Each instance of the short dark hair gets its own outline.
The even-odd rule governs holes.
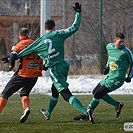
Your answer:
[[[50,19],[46,21],[45,24],[45,28],[46,30],[50,30],[53,29],[54,25],[55,27],[55,22],[51,19]]]
[[[29,30],[28,28],[21,28],[19,31],[19,35],[22,36],[28,36],[30,31]]]
[[[123,38],[125,38],[124,34],[120,33],[116,33],[115,38],[125,39]]]

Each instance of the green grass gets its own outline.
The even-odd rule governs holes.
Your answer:
[[[24,123],[19,123],[19,120],[22,113],[21,101],[19,95],[14,95],[10,98],[8,103],[6,107],[4,108],[2,113],[0,115],[0,133],[121,133],[125,132],[123,128],[123,124],[126,122],[133,122],[133,112],[132,108],[133,102],[133,96],[131,95],[112,95],[115,99],[123,102],[124,106],[121,114],[119,118],[117,120],[115,117],[116,114],[114,109],[115,108],[110,105],[106,103],[101,100],[100,104],[99,105],[94,112],[95,119],[96,123],[94,124],[93,124],[89,121],[76,121],[72,120],[72,116],[74,116],[80,114],[79,112],[66,102],[64,101],[62,97],[60,97],[59,101],[56,107],[51,116],[51,119],[48,121],[44,120],[42,115],[41,115],[39,110],[42,108],[46,109],[49,101],[49,96],[40,94],[32,94],[30,95],[31,103],[31,113],[28,120]],[[86,106],[88,106],[88,103],[91,101],[92,97],[91,95],[85,95],[83,96],[77,96],[82,103]]]

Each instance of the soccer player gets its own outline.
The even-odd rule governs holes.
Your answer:
[[[2,112],[2,110],[7,103],[9,97],[20,89],[21,89],[20,93],[22,104],[23,110],[24,110],[22,115],[20,119],[20,123],[22,123],[26,121],[30,113],[30,102],[29,95],[39,76],[42,76],[43,62],[43,61],[36,53],[32,53],[18,60],[18,65],[19,63],[18,69],[14,74],[7,84],[2,92],[0,99],[0,112]],[[16,54],[34,42],[33,40],[29,38],[29,29],[27,28],[21,28],[19,31],[19,36],[20,42],[19,42],[12,48],[12,52],[9,58],[9,65],[10,63],[9,69],[11,70],[14,68],[15,64]],[[8,62],[8,58],[3,58],[2,60],[6,62]]]
[[[125,37],[122,33],[116,33],[116,34],[114,38],[114,42],[113,43],[109,43],[106,47],[108,54],[107,68],[105,69],[104,74],[108,74],[105,79],[101,80],[95,88],[94,87],[93,94],[94,96],[91,102],[89,103],[88,108],[89,117],[92,123],[94,123],[94,119],[93,112],[98,105],[99,105],[100,99],[101,99],[110,104],[116,108],[116,118],[118,118],[121,112],[122,106],[123,108],[123,103],[115,100],[107,94],[117,89],[123,85],[124,81],[129,82],[131,82],[133,66],[133,55],[131,51],[125,46],[123,45]],[[81,115],[73,117],[74,120],[86,120],[89,118],[84,115]],[[129,68],[128,76],[126,78],[126,73],[128,69]]]
[[[47,110],[45,110],[41,109],[41,112],[46,120],[49,120],[52,112],[58,101],[59,94],[60,92],[61,96],[75,108],[81,112],[86,116],[88,116],[87,110],[76,97],[72,95],[68,88],[67,78],[69,69],[69,65],[64,59],[64,43],[65,39],[66,39],[73,34],[79,29],[81,18],[81,5],[77,2],[76,2],[74,7],[73,7],[76,12],[75,19],[75,20],[71,27],[70,27],[66,29],[59,30],[55,30],[55,22],[52,20],[51,19],[46,21],[45,24],[45,28],[46,34],[45,34],[34,42],[34,43],[18,54],[18,58],[20,58],[30,53],[35,52],[45,61],[45,67],[48,67],[50,71],[50,76],[53,83],[51,90],[52,90],[52,95],[50,99],[49,105]]]

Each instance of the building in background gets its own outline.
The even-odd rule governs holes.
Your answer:
[[[100,1],[90,0],[79,0],[82,5],[82,18],[80,27],[78,31],[72,36],[66,40],[65,51],[66,51],[65,56],[66,60],[71,64],[72,69],[70,69],[70,73],[77,74],[95,74],[99,72],[99,68],[100,50]],[[17,38],[18,28],[26,26],[31,30],[31,38],[35,39],[40,36],[40,0],[0,0],[0,6],[1,4],[0,13],[0,38],[4,36],[4,40],[7,49],[10,53],[10,49],[13,44],[17,42]],[[105,48],[107,44],[113,41],[113,37],[116,32],[121,32],[125,34],[126,38],[125,45],[133,51],[133,44],[132,46],[133,38],[132,26],[133,10],[133,2],[126,0],[125,1],[115,0],[107,1],[109,0],[103,0],[102,7],[102,26],[103,36],[102,41],[103,49],[103,68],[106,63],[106,50]],[[56,20],[56,29],[66,28],[70,26],[73,22],[74,17],[75,13],[72,7],[74,6],[75,0],[51,0],[51,18]]]
[[[33,39],[37,39],[40,35],[40,11],[38,11],[40,6],[39,0],[22,1],[20,0],[19,1],[15,0],[5,0],[4,2],[0,1],[0,3],[4,9],[1,8],[0,11],[0,38],[3,38],[8,52],[10,52],[11,47],[16,43],[17,43],[18,39],[18,30],[22,27],[27,27],[30,29],[31,33],[31,38]],[[61,20],[62,18],[62,16],[51,16],[52,19],[56,21]],[[34,6],[35,4],[38,8],[36,8]]]

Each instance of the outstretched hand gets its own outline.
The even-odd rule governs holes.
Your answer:
[[[75,4],[75,7],[73,7],[76,12],[81,12],[81,3],[80,5],[77,1]]]
[[[9,66],[9,67],[8,71],[12,71],[12,70],[14,67],[13,66]]]
[[[125,81],[128,83],[132,82],[131,81],[131,79],[132,78],[129,77],[125,78]]]
[[[1,58],[2,62],[4,63],[8,63],[9,61],[9,57],[10,56]]]
[[[106,75],[109,73],[109,67],[107,67],[103,70],[103,74]]]

